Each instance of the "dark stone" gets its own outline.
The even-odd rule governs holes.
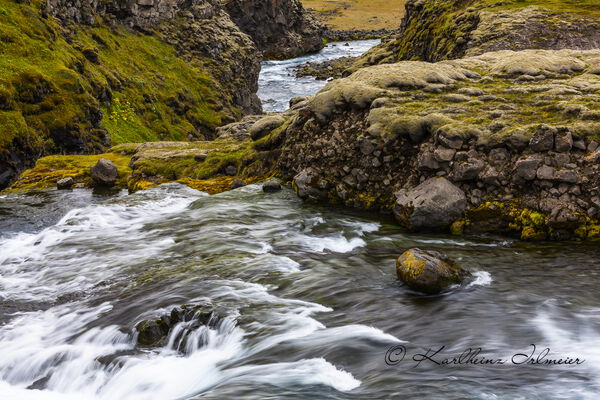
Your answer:
[[[262,187],[264,193],[272,193],[277,192],[282,190],[281,184],[277,181],[272,179],[264,183]]]
[[[547,126],[541,126],[534,135],[530,141],[529,145],[532,150],[537,152],[541,152],[548,151],[552,150],[554,146],[555,129],[551,127]]]
[[[92,166],[90,170],[91,177],[96,185],[103,186],[113,186],[115,183],[118,176],[118,171],[116,166],[109,160],[101,158],[96,165]]]
[[[479,173],[483,171],[486,165],[484,162],[478,159],[470,159],[464,162],[455,162],[450,176],[452,180],[457,181],[464,181],[476,179],[478,177]]]
[[[237,174],[238,168],[234,165],[230,165],[226,167],[225,171],[226,175],[230,176],[234,176]]]
[[[70,177],[66,177],[57,181],[57,188],[60,190],[67,189],[71,189],[76,182],[75,182],[74,178]]]
[[[197,162],[204,162],[206,160],[207,156],[207,154],[202,153],[194,155],[194,160]]]
[[[293,182],[293,187],[299,197],[304,200],[315,201],[326,200],[329,187],[328,183],[322,179],[316,170],[312,168],[306,168],[294,177]]]
[[[231,187],[231,189],[235,189],[246,186],[247,185],[244,181],[239,179],[235,179],[232,184]]]
[[[534,180],[536,177],[537,170],[540,164],[540,160],[532,158],[528,158],[517,161],[515,167],[516,175],[520,178],[524,180],[529,181]]]
[[[437,294],[452,285],[457,285],[462,283],[472,275],[469,272],[463,269],[455,260],[436,251],[427,251],[416,248],[413,248],[403,253],[397,260],[396,267],[397,277],[409,287],[414,290],[428,294]]]

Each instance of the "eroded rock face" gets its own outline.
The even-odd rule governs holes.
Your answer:
[[[133,0],[124,2],[115,0],[104,1],[92,0],[46,0],[45,12],[60,19],[66,23],[96,25],[98,20],[105,20],[109,24],[123,24],[135,29],[158,33],[166,42],[175,46],[178,50],[181,57],[191,62],[198,62],[201,69],[213,75],[224,94],[230,96],[234,104],[247,113],[254,113],[262,111],[260,101],[256,95],[258,78],[260,70],[260,55],[252,39],[242,32],[232,20],[219,0]]]
[[[431,61],[437,61],[477,55],[492,51],[504,50],[547,49],[574,49],[583,50],[600,48],[600,20],[596,13],[584,11],[583,5],[566,2],[551,9],[543,0],[532,6],[530,1],[523,5],[518,2],[498,2],[494,3],[471,0],[463,1],[417,0],[408,0],[405,4],[405,13],[397,39],[391,40],[371,50],[361,57],[351,69],[355,70],[360,67],[370,65],[416,59]],[[592,2],[586,2],[585,7],[598,7]]]
[[[299,0],[229,0],[224,4],[231,17],[242,30],[252,37],[257,46],[263,53],[265,58],[278,59],[291,58],[322,49],[324,45],[323,39],[325,28],[310,14],[306,12]]]
[[[433,178],[442,177],[463,192],[467,210],[463,219],[458,211],[451,216],[461,219],[464,231],[479,232],[486,231],[515,234],[525,239],[560,239],[568,237],[593,237],[600,212],[600,193],[597,188],[600,180],[597,152],[600,130],[600,119],[591,119],[600,104],[600,74],[595,72],[600,61],[600,51],[546,50],[528,50],[519,52],[503,51],[457,60],[429,63],[410,61],[364,68],[348,77],[330,82],[288,121],[288,125],[280,136],[286,138],[280,148],[278,166],[285,179],[294,179],[296,188],[301,197],[343,204],[353,207],[391,212],[396,203],[396,192],[413,189]],[[467,97],[467,101],[455,102],[453,94]],[[410,212],[401,219],[410,228]],[[449,218],[440,223],[440,227],[450,223]]]
[[[408,229],[419,231],[427,231],[446,230],[454,221],[462,216],[467,206],[467,200],[463,191],[446,179],[442,177],[428,179],[417,187],[408,190],[404,189],[396,193],[396,204],[394,208],[394,214],[399,222]]]
[[[418,249],[414,248],[406,251],[397,260],[396,267],[397,277],[409,287],[414,290],[428,294],[437,294],[453,285],[459,285],[472,275],[465,270],[454,260],[436,251]]]

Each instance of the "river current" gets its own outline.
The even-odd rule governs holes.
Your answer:
[[[87,190],[33,192],[0,196],[0,399],[477,399],[597,399],[600,395],[600,251],[595,243],[526,243],[495,237],[461,237],[407,234],[389,218],[346,209],[304,204],[289,189],[265,195],[258,184],[211,196],[177,184],[169,184],[133,194],[99,195]],[[476,277],[471,283],[436,296],[425,296],[412,292],[395,279],[395,258],[411,246],[439,250],[459,260]],[[215,326],[202,328],[182,347],[174,335],[163,348],[136,347],[135,325],[144,319],[155,318],[180,305],[211,301],[226,316]],[[559,365],[558,359],[580,362]]]

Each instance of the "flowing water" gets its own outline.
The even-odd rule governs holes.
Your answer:
[[[600,395],[600,253],[597,243],[528,244],[494,237],[460,237],[407,234],[385,217],[343,209],[304,204],[289,190],[265,195],[257,184],[212,196],[175,183],[130,195],[124,192],[107,197],[86,190],[34,192],[0,196],[0,399],[540,399],[597,399]],[[416,294],[395,279],[395,258],[405,250],[415,246],[442,251],[460,260],[475,275],[475,280],[435,297]],[[177,306],[210,301],[224,315],[220,322],[191,331],[186,322],[177,325],[163,347],[138,347],[135,326],[142,320],[159,317]],[[525,362],[536,344],[535,359],[549,347],[547,359],[579,359],[577,364],[563,365]],[[459,357],[468,349],[483,348],[478,357]],[[477,364],[483,359],[506,361],[502,364]],[[424,360],[422,354],[442,348],[440,352]]]
[[[377,40],[368,40],[345,42],[331,42],[320,52],[297,58],[279,61],[263,61],[260,77],[258,95],[262,102],[264,112],[285,111],[289,106],[289,101],[292,97],[313,95],[325,85],[326,81],[315,79],[311,77],[295,77],[294,68],[308,62],[322,62],[343,57],[355,57],[362,54],[372,47],[381,42]]]

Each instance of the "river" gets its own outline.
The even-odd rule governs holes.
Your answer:
[[[290,189],[265,195],[258,184],[213,196],[176,184],[169,184],[133,194],[98,195],[89,190],[31,192],[0,197],[0,399],[501,399],[597,399],[600,395],[600,252],[594,243],[526,243],[495,237],[461,237],[408,234],[386,217],[345,209],[303,204]],[[467,285],[434,297],[413,293],[395,279],[395,260],[406,248],[418,247],[443,251],[473,271],[476,278]],[[211,301],[225,316],[217,325],[203,328],[182,348],[173,336],[163,348],[136,347],[135,325],[144,319],[155,318],[180,305]],[[577,359],[582,362],[568,365],[529,364],[532,343],[536,345],[534,360],[549,347],[548,359]],[[482,347],[478,357],[460,357],[461,353]],[[478,365],[482,359],[505,361]]]
[[[261,100],[265,112],[285,111],[289,106],[289,100],[293,97],[315,95],[327,82],[309,77],[295,77],[294,68],[308,62],[322,62],[343,57],[355,57],[362,54],[381,41],[377,40],[368,40],[345,42],[335,42],[329,43],[320,52],[292,59],[277,61],[267,61],[262,63],[261,73],[259,77],[259,86],[258,95]]]

